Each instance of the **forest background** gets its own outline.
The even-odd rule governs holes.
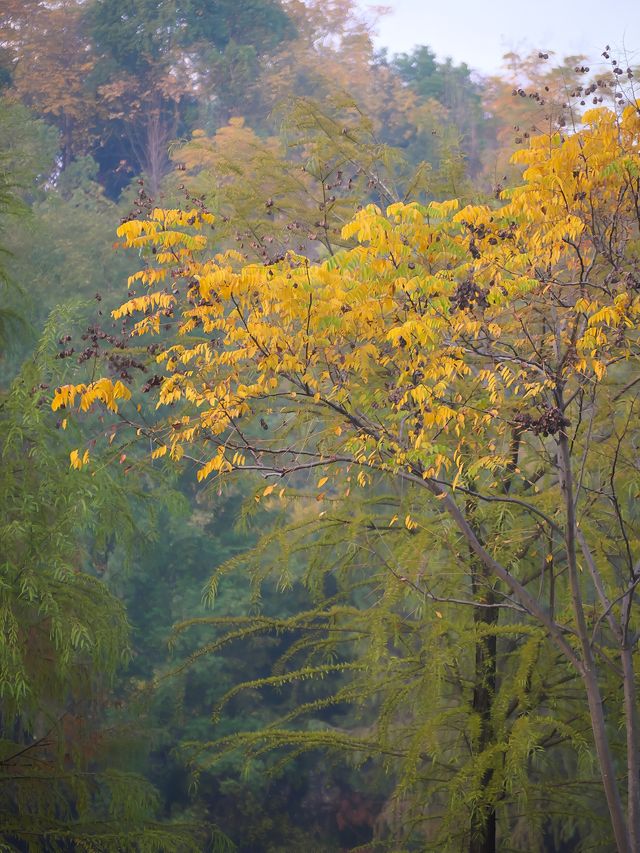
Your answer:
[[[107,371],[125,384],[142,375],[138,413],[146,424],[155,420],[154,392],[163,381],[153,360],[158,344],[133,348],[127,318],[111,319],[140,260],[117,244],[116,230],[160,207],[193,210],[192,223],[215,215],[215,247],[270,267],[292,251],[319,261],[354,245],[342,229],[365,205],[458,200],[496,206],[503,191],[521,181],[522,167],[510,160],[536,134],[574,120],[586,105],[628,105],[634,71],[604,48],[603,65],[595,76],[584,57],[507,56],[501,77],[483,78],[419,45],[408,55],[374,51],[370,26],[350,0],[175,2],[5,0],[0,15],[1,440],[2,444],[0,718],[0,842],[6,850],[426,850],[611,850],[611,830],[593,755],[592,734],[574,682],[564,671],[546,680],[556,665],[539,631],[499,623],[478,573],[468,575],[481,617],[455,606],[455,581],[433,590],[424,581],[430,551],[445,579],[470,558],[448,531],[450,545],[434,553],[444,529],[419,513],[411,494],[380,479],[365,491],[348,470],[339,490],[319,471],[297,468],[284,496],[278,482],[253,474],[224,487],[203,481],[188,452],[171,463],[125,431],[126,421],[112,410],[77,420],[49,409],[54,389],[81,375],[90,382]],[[563,547],[551,540],[529,584],[544,583]],[[506,515],[490,520],[503,531],[518,521]],[[497,681],[487,662],[498,654],[503,668]],[[162,330],[169,339],[175,322],[168,308]],[[274,429],[266,414],[259,429]]]

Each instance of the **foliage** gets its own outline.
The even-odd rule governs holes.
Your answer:
[[[13,1],[3,5],[0,21],[0,39],[12,56],[14,68],[12,78],[13,87],[23,103],[54,124],[61,134],[63,165],[68,164],[75,153],[86,153],[91,129],[93,106],[86,96],[85,85],[87,76],[93,68],[95,60],[88,48],[87,35],[84,28],[82,4],[72,0],[53,5],[36,2],[18,3]]]
[[[240,44],[255,44],[258,53],[267,53],[292,31],[290,21],[277,0],[250,0],[238,6],[226,0],[213,4],[197,0],[158,3],[146,2],[131,3],[126,0],[97,0],[88,13],[94,37],[100,51],[110,53],[118,63],[134,72],[140,72],[142,66],[170,58],[176,49],[189,49],[200,43],[208,43],[222,51],[231,40]]]
[[[193,139],[176,151],[174,156],[186,173],[183,179],[189,196],[201,199],[218,214],[216,237],[219,248],[237,247],[249,256],[265,261],[278,259],[289,249],[316,255],[331,254],[344,243],[339,231],[365,199],[385,203],[398,200],[404,191],[418,196],[429,186],[431,176],[428,164],[420,163],[414,170],[400,152],[378,141],[369,122],[351,100],[345,98],[324,107],[310,99],[300,99],[290,106],[283,117],[283,132],[279,137],[261,138],[240,119],[233,119],[210,139],[200,131],[194,132]]]
[[[516,159],[525,165],[524,184],[506,193],[502,206],[459,206],[456,201],[390,205],[385,214],[369,205],[342,229],[342,237],[357,244],[315,265],[292,251],[279,263],[243,265],[238,252],[209,253],[202,229],[213,217],[201,206],[188,211],[154,209],[146,218],[129,220],[119,230],[127,245],[142,251],[148,263],[134,278],[144,290],[115,311],[116,318],[142,313],[133,335],[157,334],[167,316],[179,315],[178,340],[160,346],[157,403],[172,410],[154,426],[128,418],[155,445],[154,456],[192,457],[199,463],[198,480],[250,470],[283,479],[265,485],[261,498],[284,497],[288,483],[308,472],[317,475],[317,503],[372,487],[377,476],[405,486],[418,506],[403,517],[406,530],[440,526],[442,541],[469,560],[468,583],[454,598],[473,596],[476,608],[500,607],[500,620],[484,630],[513,633],[512,621],[546,640],[545,650],[584,692],[613,837],[619,851],[635,849],[640,818],[634,660],[636,622],[632,606],[638,571],[634,408],[639,300],[637,278],[640,111],[632,104],[619,114],[607,109],[589,111],[575,133],[537,135]],[[480,713],[477,760],[484,771],[465,767],[467,804],[472,811],[479,789],[498,802],[511,794],[496,730],[497,703],[490,721]],[[53,406],[88,408],[100,400],[113,410],[131,391],[104,378],[94,383],[58,388]],[[545,712],[538,707],[522,713],[526,727],[522,756],[533,757],[550,733]],[[628,807],[625,815],[613,766],[612,750],[624,756]],[[615,713],[603,714],[604,696],[611,708],[622,707],[626,742],[618,736]],[[443,578],[437,567],[423,579],[426,592]],[[437,743],[423,758],[432,763],[441,745]],[[403,571],[404,582],[421,584]],[[162,286],[171,273],[172,290]],[[296,741],[287,729],[283,741]]]
[[[78,159],[61,174],[56,186],[43,193],[35,192],[28,213],[28,228],[14,228],[7,234],[6,245],[9,251],[6,266],[11,281],[24,285],[19,299],[14,297],[13,302],[30,321],[31,331],[30,335],[14,336],[11,357],[6,370],[13,372],[31,350],[50,312],[65,302],[83,300],[84,308],[77,314],[89,315],[98,311],[107,314],[117,304],[111,282],[126,276],[134,269],[131,260],[121,257],[113,258],[113,243],[109,235],[121,219],[119,208],[105,197],[101,186],[95,179],[97,175],[96,163],[89,157]],[[78,359],[86,347],[84,343],[74,355]],[[115,324],[107,323],[109,333],[115,333]]]
[[[245,0],[243,4],[190,2],[132,3],[115,0],[95,0],[89,4],[70,0],[53,6],[36,2],[5,4],[0,15],[0,47],[7,53],[13,92],[28,106],[56,126],[60,133],[62,169],[70,165],[75,158],[91,154],[99,164],[101,181],[111,197],[116,197],[134,173],[148,172],[155,193],[168,167],[167,144],[183,132],[190,109],[193,119],[195,98],[206,100],[204,93],[217,82],[231,82],[240,55],[251,72],[241,76],[241,91],[234,90],[239,101],[245,88],[254,82],[260,60],[294,32],[291,21],[277,0]]]
[[[187,806],[201,821],[218,825],[244,853],[258,849],[272,852],[307,846],[314,850],[337,849],[339,839],[331,823],[330,800],[318,814],[313,805],[320,784],[319,771],[302,759],[286,777],[271,778],[266,763],[258,760],[245,773],[241,756],[230,755],[216,767],[185,768],[185,759],[191,752],[190,743],[209,738],[211,708],[225,692],[236,684],[239,672],[258,677],[267,673],[281,652],[282,640],[262,637],[250,648],[229,649],[225,655],[199,655],[188,668],[182,664],[199,646],[211,640],[209,621],[200,595],[216,564],[239,559],[265,523],[264,514],[252,511],[239,493],[192,495],[193,487],[187,475],[183,477],[183,492],[191,496],[191,507],[163,514],[157,538],[137,561],[136,572],[117,578],[110,568],[111,582],[116,583],[132,617],[132,643],[136,653],[127,672],[140,694],[137,701],[130,702],[130,712],[142,723],[152,747],[146,775],[157,786],[171,814],[177,814]],[[223,724],[229,734],[239,726],[252,731],[292,708],[291,698],[284,691],[265,700],[254,691],[236,699],[232,717]],[[232,616],[257,610],[256,588],[245,573],[239,571],[218,596],[215,612]],[[284,599],[276,590],[265,585],[260,591],[260,611],[287,618],[308,601],[301,587]],[[191,628],[176,634],[166,649],[170,625],[191,621]],[[251,495],[248,502],[258,509]]]
[[[211,85],[209,69],[212,65],[220,71],[233,61],[234,46],[248,50],[251,65],[293,31],[290,22],[277,0],[249,0],[240,5],[228,2],[206,3],[197,0],[188,2],[132,3],[127,0],[98,0],[87,9],[86,18],[100,57],[93,80],[100,99],[107,107],[109,120],[118,130],[120,149],[116,154],[124,166],[147,173],[153,196],[158,192],[160,181],[168,170],[167,147],[184,129],[185,117],[197,94]],[[112,145],[109,152],[95,152],[99,160],[115,158]]]
[[[9,719],[19,714],[31,721],[36,711],[51,702],[60,703],[71,690],[86,688],[91,662],[108,675],[125,656],[127,628],[125,614],[103,585],[81,570],[83,559],[78,549],[79,541],[110,507],[105,498],[115,485],[112,481],[104,492],[95,478],[69,479],[69,472],[60,467],[60,456],[53,455],[46,411],[42,411],[42,390],[47,388],[41,370],[33,363],[25,366],[3,403],[3,506],[2,551],[5,556],[3,574],[6,582],[3,605],[4,634],[1,691],[4,698],[3,709]],[[93,507],[103,501],[102,511],[93,516]],[[42,650],[37,656],[29,651],[32,644]],[[96,612],[86,619],[92,602]],[[89,656],[84,666],[79,660],[85,655]],[[41,349],[35,358],[40,361],[44,354]],[[120,529],[126,532],[126,516]],[[33,393],[42,384],[39,395]]]
[[[209,631],[187,660],[190,668],[244,654],[252,658],[268,641],[281,651],[267,673],[220,688],[212,705],[215,739],[203,732],[183,746],[197,773],[222,772],[238,752],[244,757],[245,776],[264,766],[276,779],[305,753],[321,752],[323,762],[350,763],[357,770],[353,791],[364,789],[369,811],[363,830],[376,833],[379,849],[460,849],[469,844],[469,828],[475,813],[488,811],[497,800],[501,826],[513,849],[545,850],[553,833],[566,840],[576,832],[592,841],[603,838],[596,780],[588,758],[589,724],[579,692],[557,656],[546,647],[544,632],[513,618],[495,628],[474,622],[468,560],[444,525],[429,519],[415,494],[384,493],[379,483],[374,498],[341,500],[333,491],[324,498],[319,519],[315,498],[307,492],[290,505],[288,522],[275,505],[276,523],[254,548],[217,568],[207,592],[216,600],[214,615],[189,619],[175,628],[182,639]],[[313,606],[301,607],[292,615],[249,614],[223,606],[225,591],[243,571],[250,574],[257,589],[266,594],[272,584],[294,597],[301,582],[309,591]],[[489,747],[482,744],[482,721],[474,705],[474,647],[491,632],[498,637],[500,683],[492,707],[493,738]],[[415,529],[389,522],[389,513],[400,510],[418,519]],[[241,727],[259,701],[264,709],[259,727]],[[501,768],[486,785],[487,764]],[[371,771],[377,765],[385,773],[380,780]],[[279,712],[270,720],[265,708]]]
[[[440,149],[461,148],[454,126],[475,171],[489,124],[478,122],[479,89],[463,66],[436,65],[435,74],[424,57],[432,57],[426,46],[392,60],[374,52],[371,36],[372,22],[363,17],[353,0],[281,4],[272,0],[243,0],[242,4],[189,2],[131,3],[126,0],[93,0],[89,4],[72,0],[54,5],[9,3],[0,18],[0,46],[9,58],[12,92],[59,130],[61,137],[61,165],[64,170],[78,157],[91,154],[99,165],[99,179],[110,198],[116,198],[134,175],[145,173],[154,197],[170,167],[166,148],[181,136],[204,126],[210,133],[240,115],[258,132],[274,133],[274,111],[302,96],[321,102],[339,97],[356,103],[368,118],[376,141],[408,150],[413,161],[444,157]]]
[[[498,196],[503,188],[519,180],[522,169],[518,161],[511,161],[513,152],[528,146],[531,135],[572,128],[585,107],[612,103],[620,106],[634,101],[632,68],[623,69],[620,63],[605,50],[603,56],[607,64],[595,72],[587,65],[585,56],[570,56],[558,61],[549,53],[536,51],[526,56],[511,52],[504,56],[505,69],[502,75],[486,79],[483,91],[484,108],[492,118],[495,130],[493,144],[485,146],[482,156],[484,164],[484,178],[492,192]],[[627,93],[625,85],[630,83],[631,91]]]
[[[23,308],[24,294],[20,292],[15,279],[11,274],[13,238],[18,221],[28,215],[29,210],[27,202],[37,180],[50,166],[52,158],[51,134],[42,121],[35,120],[24,107],[1,99],[0,104],[0,341],[1,351],[5,350],[14,342],[17,330],[24,331],[26,317]],[[16,145],[19,140],[20,146],[19,154]]]
[[[157,842],[154,808],[184,822],[223,823],[243,850],[332,849],[367,842],[373,832],[391,849],[468,844],[470,851],[490,849],[492,820],[518,850],[588,844],[612,847],[593,762],[582,677],[479,556],[445,517],[455,507],[425,500],[423,473],[436,466],[480,545],[545,606],[577,654],[580,606],[570,604],[566,580],[573,572],[565,487],[557,478],[559,433],[553,388],[532,391],[534,367],[520,380],[505,375],[505,356],[528,345],[514,330],[512,311],[537,344],[551,334],[550,305],[574,293],[571,251],[582,256],[591,293],[619,296],[637,268],[636,226],[627,219],[632,173],[616,184],[623,159],[605,161],[600,190],[571,174],[562,157],[543,166],[560,174],[570,211],[602,191],[596,217],[577,238],[567,232],[551,271],[534,261],[551,247],[538,211],[500,204],[499,194],[531,164],[508,159],[534,135],[578,130],[581,107],[626,100],[620,80],[634,77],[620,62],[592,76],[581,57],[548,63],[548,55],[510,56],[503,76],[488,81],[420,46],[400,57],[375,54],[371,20],[353,0],[130,3],[126,0],[5,1],[0,12],[0,198],[2,385],[20,368],[51,308],[68,297],[95,297],[97,317],[76,345],[74,328],[60,329],[56,370],[24,365],[22,395],[79,368],[86,406],[132,392],[131,403],[99,422],[85,413],[73,438],[11,389],[2,429],[18,422],[39,464],[8,466],[15,517],[37,525],[60,509],[66,521],[31,543],[75,569],[54,598],[68,659],[48,641],[49,672],[37,654],[46,641],[10,647],[34,692],[31,729],[4,728],[8,763],[36,761],[46,780],[7,783],[12,821],[20,810],[45,832],[54,811],[63,835],[81,812],[85,836],[102,833],[109,803],[121,819],[128,794],[150,844]],[[632,476],[623,472],[633,449],[633,384],[631,357],[611,364],[601,378],[597,346],[576,371],[568,409],[580,528],[597,553],[580,575],[598,680],[607,715],[604,725],[617,767],[636,777],[621,731],[633,732],[632,652],[618,636],[626,618],[620,535],[635,548]],[[168,268],[160,295],[159,338],[127,341],[131,316],[106,320],[117,299],[115,284],[134,271],[138,257],[112,256],[112,233],[121,217],[159,223],[152,210],[180,206],[185,193],[194,214],[178,220],[190,239],[202,213],[208,247],[174,264],[158,244],[135,247],[150,267]],[[108,659],[75,647],[66,631],[96,604],[88,578],[106,615],[119,595],[134,623],[134,657],[114,699]],[[190,509],[170,507],[148,520],[143,493],[180,452],[188,469],[206,467],[225,443],[228,465],[260,468],[242,486],[247,502],[214,475],[180,487]],[[240,382],[248,412],[213,439],[198,418],[211,408],[181,399],[155,410],[158,389],[171,380],[177,392],[209,397]],[[173,654],[191,661],[178,680],[162,679],[151,706],[132,704],[129,690],[167,673],[164,636],[180,621]],[[128,573],[111,544],[123,521],[157,531]],[[493,200],[471,222],[426,201],[475,198],[480,184]],[[200,289],[213,271],[235,297],[217,318]],[[154,364],[153,357],[176,343],[197,350],[203,366]],[[199,602],[200,586],[216,563],[221,587],[212,618]],[[166,454],[139,474],[146,445],[126,433],[132,425]],[[11,584],[7,600],[21,626],[34,615]],[[630,420],[610,469],[596,465],[596,442],[608,454]],[[16,566],[32,544],[13,536],[9,561]],[[277,382],[276,397],[253,399],[261,377]],[[192,759],[200,787],[189,793],[182,747]],[[604,205],[606,182],[622,189],[619,211]],[[438,351],[448,350],[453,377],[438,378]],[[535,354],[547,375],[556,368],[546,343]],[[176,339],[185,309],[197,327]],[[244,519],[256,509],[250,528],[232,531],[234,516]],[[120,459],[120,476],[108,479],[103,463]],[[74,520],[71,505],[80,495],[90,503]],[[564,214],[531,193],[531,207]],[[105,356],[111,376],[92,388]],[[115,626],[99,618],[87,625],[103,634]],[[365,430],[333,406],[364,416]],[[35,575],[43,596],[51,579],[45,570]],[[250,352],[247,327],[267,353]],[[212,734],[208,715],[220,703],[220,717]],[[456,416],[429,427],[448,405]],[[254,455],[232,445],[241,433]],[[143,772],[159,792],[127,773]],[[600,427],[615,402],[614,426]],[[613,536],[608,508],[618,519],[619,536]],[[260,537],[273,513],[276,532]],[[500,343],[487,330],[505,324]],[[482,370],[498,375],[494,391]],[[303,753],[322,743],[321,758]]]
[[[195,825],[164,823],[157,819],[158,795],[151,785],[114,757],[120,747],[115,720],[108,728],[103,721],[105,697],[116,670],[129,658],[129,626],[123,605],[93,571],[97,554],[126,544],[141,533],[131,511],[136,494],[106,468],[92,475],[78,477],[69,469],[62,435],[66,422],[55,428],[43,398],[56,349],[55,341],[62,316],[53,317],[33,358],[28,360],[0,403],[3,476],[0,488],[2,575],[0,602],[0,701],[1,841],[5,850],[64,850],[86,847],[97,851],[126,850],[202,850],[204,841]],[[226,850],[225,839],[212,832],[211,842]]]
[[[472,173],[476,174],[479,168],[481,151],[490,140],[491,126],[487,121],[482,101],[482,87],[479,82],[473,79],[471,70],[465,63],[455,66],[450,58],[442,63],[438,62],[433,52],[428,46],[417,46],[410,54],[403,53],[394,56],[390,64],[400,78],[418,97],[421,104],[436,102],[446,109],[446,124],[454,128],[461,137],[461,144],[468,157]],[[424,136],[419,138],[424,147]],[[423,152],[422,157],[431,161]]]

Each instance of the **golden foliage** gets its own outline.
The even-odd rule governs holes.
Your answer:
[[[459,211],[457,201],[392,204],[383,212],[372,204],[361,210],[342,230],[342,238],[357,244],[316,265],[290,251],[278,264],[242,264],[236,252],[210,255],[201,227],[212,218],[198,211],[154,211],[149,219],[126,222],[117,232],[127,246],[147,252],[148,265],[131,279],[146,290],[123,305],[114,315],[143,314],[134,329],[138,335],[158,333],[166,313],[180,312],[179,338],[156,355],[164,374],[157,406],[183,405],[184,416],[159,429],[155,439],[176,458],[202,438],[213,442],[214,453],[203,460],[199,478],[248,466],[270,469],[278,441],[255,427],[267,415],[282,424],[301,411],[311,412],[318,428],[316,451],[322,460],[338,460],[430,478],[450,473],[456,484],[485,471],[491,476],[508,465],[512,431],[520,416],[553,408],[555,391],[561,385],[568,394],[604,381],[609,367],[631,356],[640,314],[640,294],[629,252],[638,252],[638,202],[640,117],[634,105],[619,116],[606,108],[588,112],[578,133],[538,135],[514,160],[526,166],[523,185],[505,193],[500,207],[468,206]],[[77,394],[84,411],[99,399],[114,411],[128,389],[99,383],[60,389],[53,406],[72,405]],[[162,286],[168,273],[178,268],[185,289],[182,297]]]

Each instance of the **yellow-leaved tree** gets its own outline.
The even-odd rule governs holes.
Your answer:
[[[161,372],[147,387],[157,394],[159,420],[151,426],[136,413],[135,400],[119,409],[122,420],[154,443],[153,457],[193,458],[201,481],[251,470],[267,477],[264,496],[275,495],[306,470],[314,475],[320,499],[329,491],[343,497],[384,477],[423,495],[424,510],[477,566],[474,592],[478,608],[502,607],[512,621],[541,630],[558,665],[577,679],[587,704],[596,759],[617,851],[640,850],[640,770],[635,667],[640,624],[634,605],[640,572],[638,381],[640,309],[640,109],[633,103],[620,112],[601,108],[586,113],[575,132],[536,136],[515,158],[526,167],[523,185],[504,192],[501,204],[460,208],[456,201],[364,207],[341,233],[351,246],[316,264],[291,251],[278,263],[247,264],[238,252],[214,253],[202,228],[213,220],[201,206],[188,211],[158,209],[123,224],[118,232],[126,245],[139,251],[146,264],[129,284],[141,290],[115,312],[115,317],[134,316],[136,336],[159,336],[154,353]],[[100,400],[113,411],[130,393],[125,384],[102,380],[58,389],[52,406],[89,408]],[[72,462],[91,464],[81,449]],[[539,740],[526,747],[523,760],[539,747]],[[485,688],[495,691],[495,670]]]

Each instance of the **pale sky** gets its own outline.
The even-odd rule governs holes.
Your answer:
[[[581,53],[598,59],[606,44],[610,44],[620,63],[640,65],[640,0],[519,0],[385,0],[357,0],[362,9],[384,5],[391,11],[379,20],[376,46],[389,48],[390,53],[410,51],[415,44],[424,44],[432,47],[440,59],[450,56],[458,63],[464,61],[482,74],[499,71],[502,54],[512,50],[527,54],[531,49],[552,50],[560,57]]]

